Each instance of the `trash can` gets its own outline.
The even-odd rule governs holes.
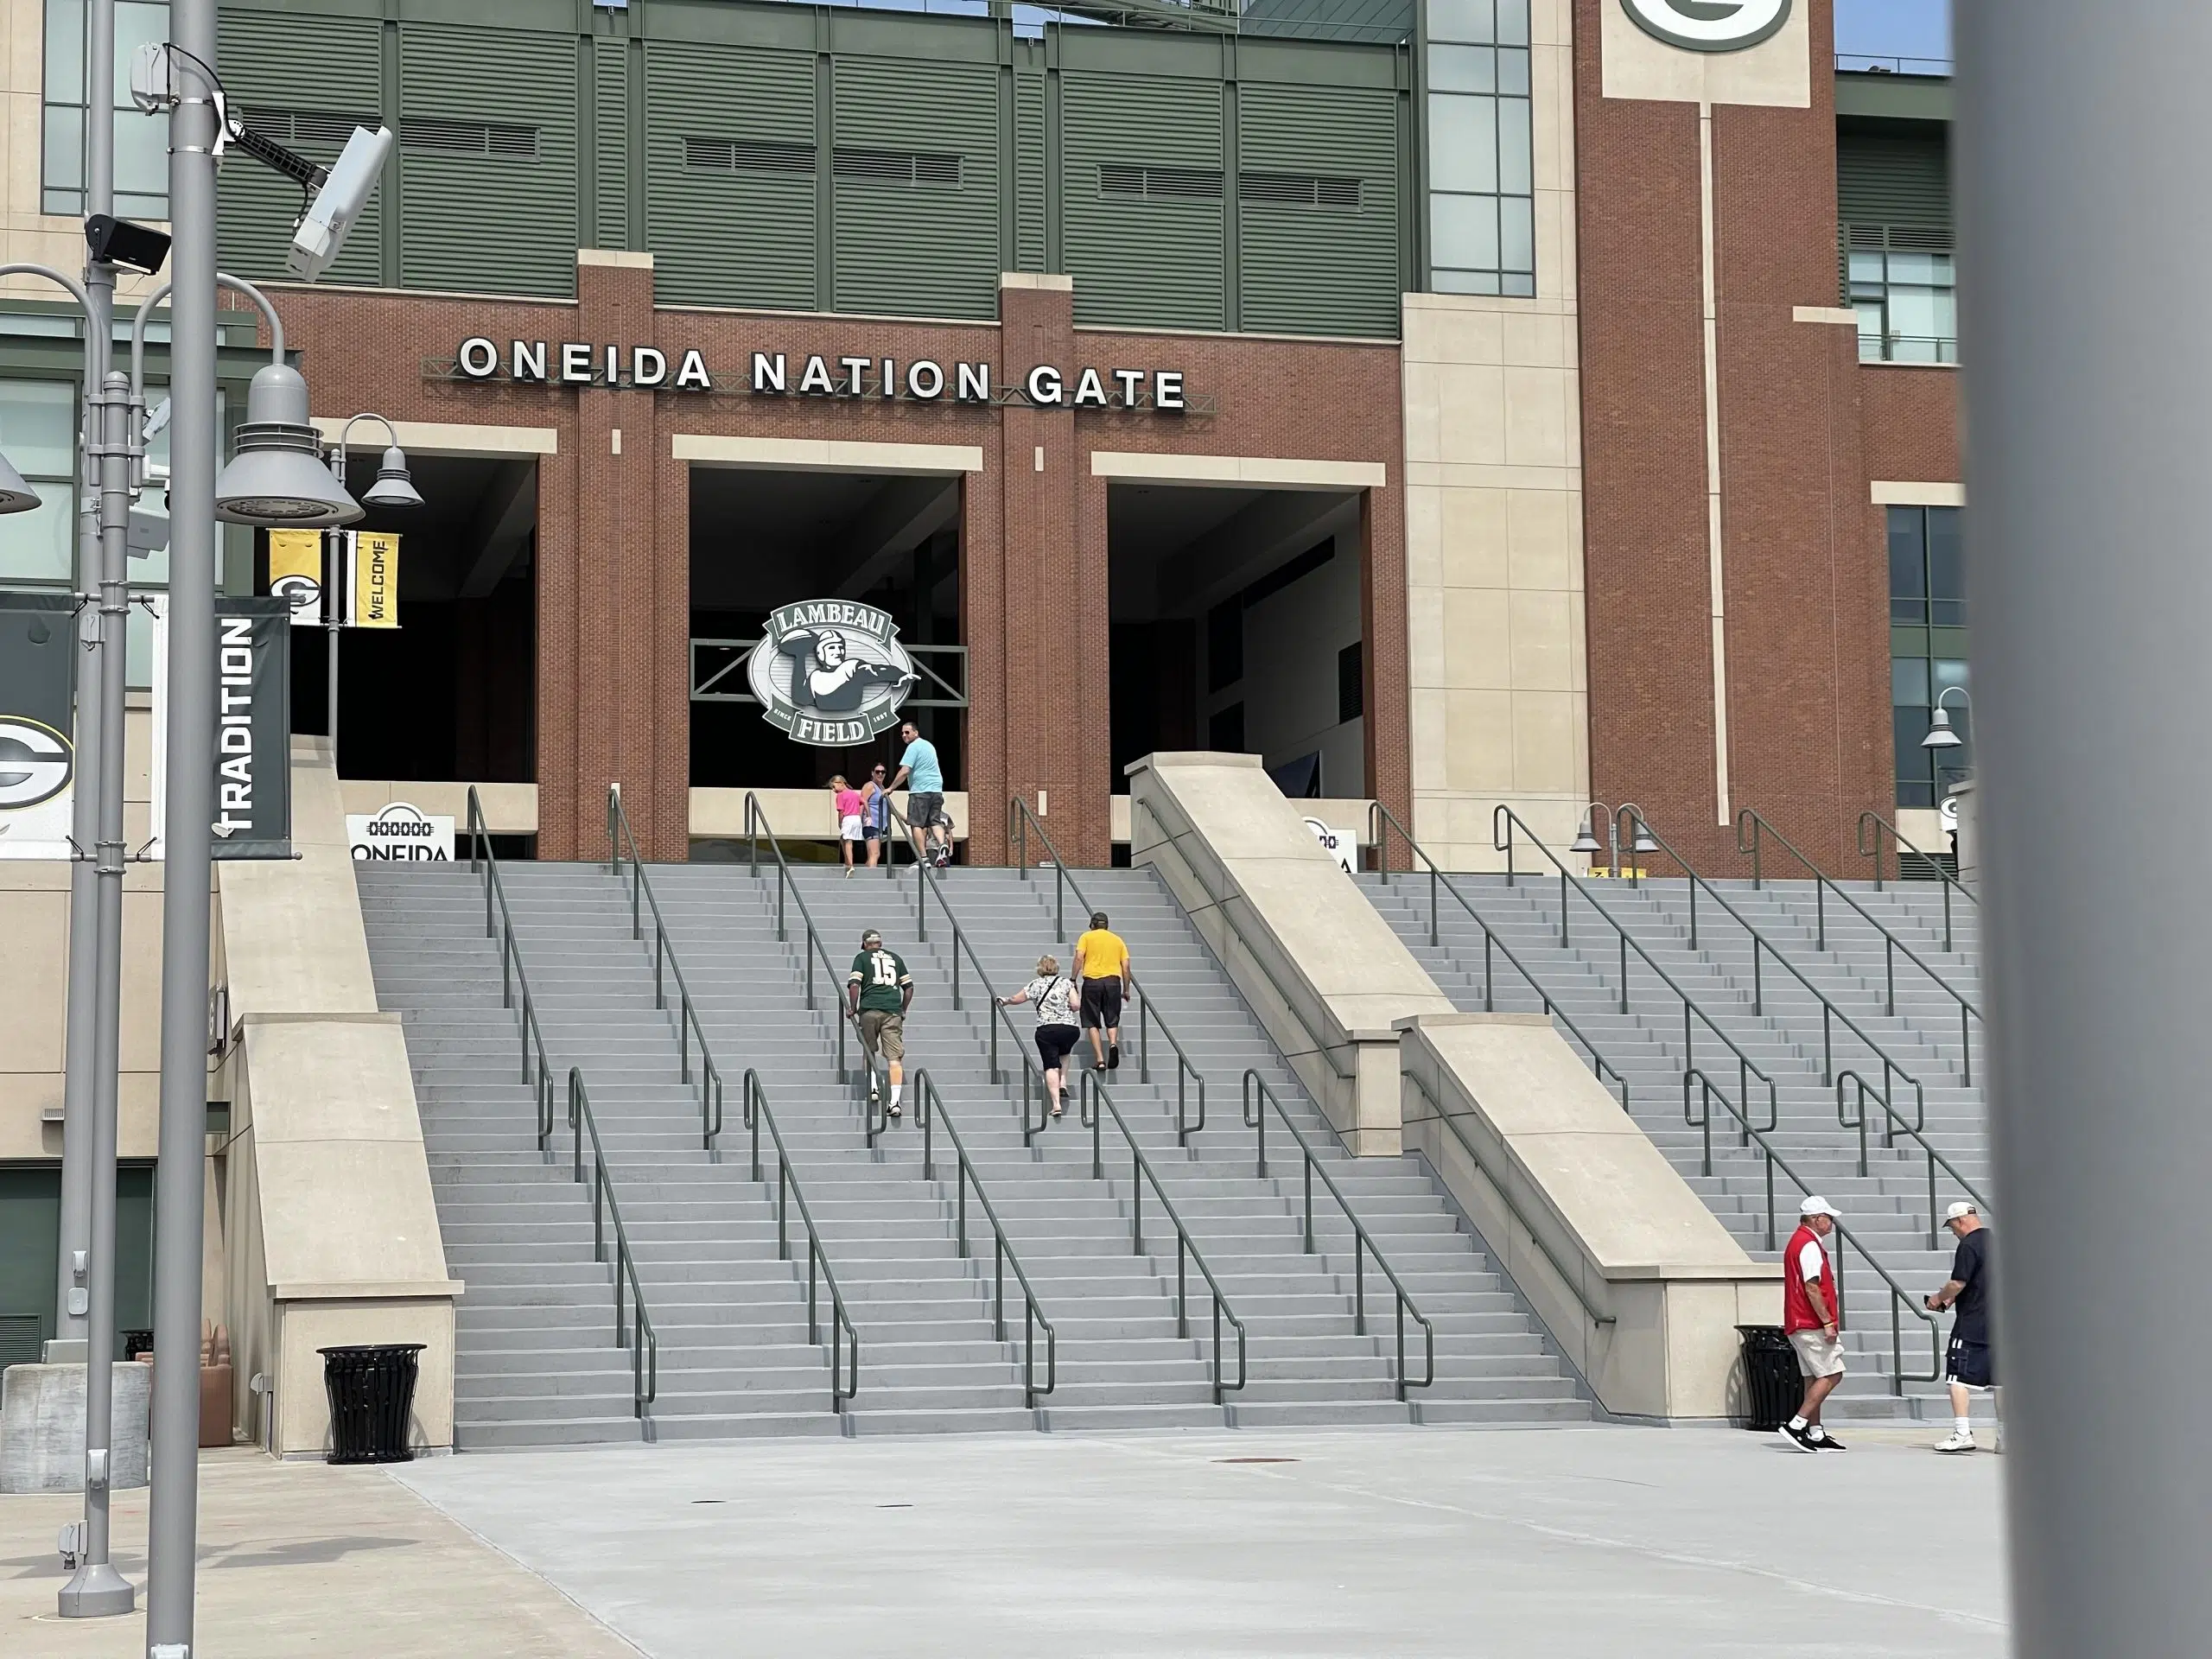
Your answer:
[[[407,1428],[423,1344],[322,1347],[332,1435],[330,1464],[381,1463],[411,1460]]]
[[[1746,1386],[1747,1429],[1770,1433],[1777,1429],[1794,1415],[1802,1398],[1802,1382],[1795,1351],[1782,1327],[1764,1325],[1738,1325]]]

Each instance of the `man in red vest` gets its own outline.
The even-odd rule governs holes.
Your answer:
[[[1843,1449],[1842,1444],[1827,1434],[1820,1420],[1823,1403],[1841,1381],[1846,1367],[1840,1337],[1840,1305],[1834,1273],[1823,1242],[1834,1230],[1838,1212],[1821,1196],[1808,1196],[1800,1205],[1801,1221],[1783,1253],[1783,1325],[1806,1383],[1800,1411],[1780,1430],[1784,1440],[1805,1452]]]

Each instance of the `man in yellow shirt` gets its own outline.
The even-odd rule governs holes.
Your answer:
[[[1125,941],[1109,930],[1107,913],[1101,912],[1091,914],[1089,930],[1077,939],[1074,950],[1074,970],[1080,997],[1083,1027],[1088,1031],[1094,1054],[1094,1070],[1101,1071],[1119,1067],[1118,1033],[1125,988],[1130,973],[1130,957]]]

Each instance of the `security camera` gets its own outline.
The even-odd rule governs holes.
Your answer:
[[[381,126],[373,132],[356,126],[336,162],[330,168],[295,231],[288,262],[289,269],[302,280],[314,281],[338,257],[346,237],[366,206],[381,175],[394,140],[391,129]]]

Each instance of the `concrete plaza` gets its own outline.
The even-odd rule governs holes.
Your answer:
[[[1861,1431],[1846,1454],[1808,1457],[1740,1432],[1597,1427],[1516,1432],[1428,1429],[797,1441],[642,1447],[431,1459],[391,1471],[272,1463],[248,1451],[210,1454],[203,1464],[200,1644],[226,1658],[650,1655],[650,1659],[1016,1659],[1181,1656],[1582,1656],[1656,1659],[1773,1653],[1950,1659],[2006,1652],[1997,1456],[1936,1457],[1925,1430]],[[32,1658],[137,1654],[141,1618],[67,1625],[54,1618],[54,1530],[77,1511],[71,1498],[0,1498],[0,1652]],[[118,1564],[142,1581],[145,1492],[118,1498]]]

